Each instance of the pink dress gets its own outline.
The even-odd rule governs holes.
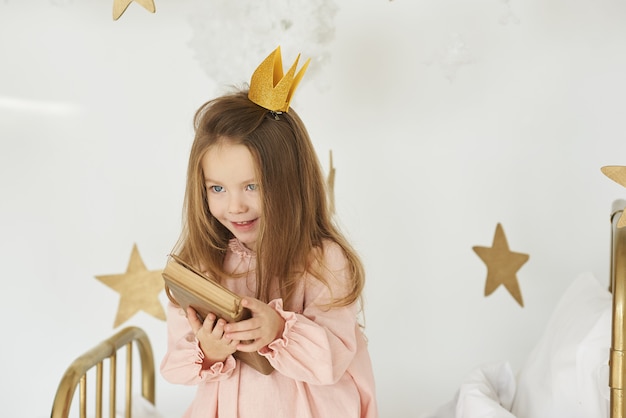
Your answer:
[[[195,398],[185,414],[184,418],[378,418],[373,373],[366,340],[358,325],[356,304],[340,308],[324,309],[323,305],[330,301],[331,294],[327,286],[307,274],[295,293],[291,310],[284,310],[281,299],[272,300],[270,304],[285,320],[285,328],[282,337],[270,343],[258,352],[266,357],[275,369],[270,375],[264,375],[230,356],[223,362],[216,363],[208,369],[202,369],[203,354],[181,308],[169,303],[167,314],[168,332],[168,348],[161,365],[161,372],[165,379],[172,383],[198,386]],[[255,296],[255,255],[244,247],[236,240],[232,240],[225,261],[225,270],[240,273],[247,273],[246,277],[227,279],[224,285],[240,295]],[[335,297],[345,293],[346,259],[340,247],[333,243],[326,243],[324,250],[324,259],[329,272],[326,278]]]

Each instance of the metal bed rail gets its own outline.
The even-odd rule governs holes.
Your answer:
[[[143,397],[153,404],[155,403],[155,374],[154,357],[151,344],[147,335],[141,328],[131,326],[123,329],[114,335],[100,343],[77,358],[73,362],[67,369],[58,386],[51,413],[51,418],[67,418],[70,413],[73,399],[78,385],[80,389],[79,401],[80,400],[79,410],[81,418],[87,418],[87,372],[95,367],[96,371],[95,416],[101,418],[103,409],[103,390],[104,360],[109,359],[109,407],[110,417],[114,418],[116,413],[117,377],[117,355],[119,350],[126,346],[125,403],[125,418],[131,418],[132,407],[133,345],[137,348],[141,364],[141,393]]]

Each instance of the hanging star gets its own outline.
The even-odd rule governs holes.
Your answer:
[[[498,286],[502,284],[519,304],[523,307],[523,302],[520,288],[517,280],[516,273],[529,258],[529,255],[510,251],[508,245],[502,226],[498,222],[493,241],[492,248],[486,247],[474,246],[473,249],[486,265],[488,270],[485,288],[485,296],[490,295]]]
[[[120,300],[116,317],[114,324],[114,328],[126,321],[140,310],[142,310],[158,319],[164,320],[166,319],[163,307],[158,297],[160,293],[164,288],[164,283],[162,277],[162,270],[156,270],[148,271],[142,260],[135,243],[127,268],[126,273],[109,275],[94,276],[100,281],[119,293],[120,295]]]
[[[151,13],[155,13],[156,9],[155,7],[154,0],[114,0],[113,9],[113,19],[118,20],[132,2],[134,1],[142,6]]]
[[[607,177],[621,185],[626,187],[626,166],[605,166],[600,169]],[[626,218],[622,212],[619,218],[617,225],[618,229],[626,226]]]

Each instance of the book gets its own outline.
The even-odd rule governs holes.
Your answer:
[[[251,312],[241,305],[241,297],[185,262],[179,257],[171,254],[162,274],[165,284],[165,290],[168,297],[171,301],[185,310],[190,306],[196,311],[202,322],[210,312],[230,323],[251,318]],[[257,352],[249,352],[235,351],[234,357],[254,368],[261,373],[266,375],[272,372],[273,368],[267,359]]]

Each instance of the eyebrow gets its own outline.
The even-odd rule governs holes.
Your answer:
[[[224,184],[224,182],[217,181],[209,178],[205,178],[204,181],[205,185],[207,183]],[[256,179],[249,179],[240,183],[240,185],[256,184],[257,183]]]

